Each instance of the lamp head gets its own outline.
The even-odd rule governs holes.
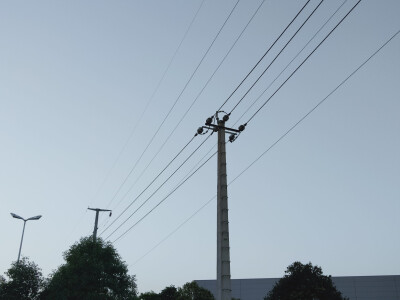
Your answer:
[[[29,220],[38,220],[43,216],[39,215],[37,216],[36,216],[26,219]]]
[[[25,219],[13,213],[9,213],[11,214],[13,218],[15,218],[23,220]]]

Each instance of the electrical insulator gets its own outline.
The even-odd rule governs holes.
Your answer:
[[[229,116],[228,115],[224,115],[223,117],[223,121],[226,122],[229,120]]]
[[[244,131],[245,127],[244,125],[240,125],[238,129],[240,132]]]
[[[199,127],[197,131],[198,134],[202,134],[203,132],[203,128],[201,127]]]
[[[211,118],[213,117],[209,117],[209,119],[208,117],[205,124],[207,125],[211,125],[213,119]]]
[[[229,137],[229,141],[232,142],[235,140],[235,135],[233,134],[232,133]]]

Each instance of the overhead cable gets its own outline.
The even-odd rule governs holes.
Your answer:
[[[188,146],[194,139],[197,135],[196,133],[189,141],[189,142],[185,144],[185,145],[173,158],[158,174],[146,187],[127,207],[123,210],[123,212],[118,215],[114,220],[107,228],[103,230],[101,234],[116,222],[118,218],[122,216],[123,213],[132,206],[141,195],[158,179],[164,172],[176,159]]]
[[[307,57],[295,70],[284,82],[274,93],[256,112],[249,120],[246,124],[248,124],[256,114],[260,111],[262,107],[264,107],[269,100],[270,99],[271,99],[273,95],[275,95],[279,90],[293,75],[304,63],[319,47],[331,34],[343,21],[343,20],[347,18],[347,17],[355,8],[361,1],[362,0],[359,0],[350,10],[339,22],[328,34],[317,46]]]
[[[136,122],[125,143],[116,158],[101,184],[92,200],[93,201],[98,195],[101,189],[107,181],[112,171],[115,167],[121,156],[124,151],[129,143],[129,142],[136,131],[148,108],[150,104],[153,100],[160,87],[166,76],[181,47],[189,32],[201,9],[205,0],[203,0],[198,8],[195,13],[181,40],[178,46],[175,51],[162,75],[150,97],[146,104],[146,105],[139,118]],[[109,207],[111,202],[106,206]]]
[[[308,0],[300,10],[290,22],[273,43],[253,67],[239,84],[218,109],[219,112],[222,108],[239,88],[250,75],[260,63],[282,36],[305,8],[311,0]]]
[[[267,66],[261,74],[256,80],[250,87],[242,97],[236,104],[229,113],[229,115],[234,111],[251,90],[257,83],[270,67],[276,60],[284,50],[298,33],[311,17],[323,2],[325,0],[321,0],[314,10],[311,13],[302,24],[296,31],[284,46],[278,53],[268,66]]]
[[[264,90],[253,102],[242,114],[237,120],[235,123],[236,125],[243,117],[258,101],[264,94],[275,82],[292,63],[304,50],[310,43],[327,24],[336,14],[348,0],[346,0],[342,2],[342,3],[335,11],[327,20],[309,40],[303,47],[293,58],[285,67]]]
[[[381,46],[361,64],[325,97],[319,102],[306,114],[298,121],[293,125],[271,145],[264,151],[244,169],[232,180],[228,184],[228,186],[232,184],[247,171],[275,146],[312,113],[324,102],[342,86],[361,69],[377,54],[390,42],[400,33],[400,30],[399,30],[394,34]],[[159,242],[143,255],[132,264],[131,266],[136,264],[149,254],[169,238],[182,227],[187,223],[196,215],[203,209],[213,201],[218,196],[214,195],[213,197],[206,202],[189,217]]]
[[[151,164],[158,155],[162,150],[173,134],[192,108],[204,91],[213,78],[216,73],[224,62],[234,47],[245,31],[260,9],[266,0],[262,0],[262,1],[245,26],[234,42],[217,67],[209,78],[206,83],[197,95],[174,128],[170,133],[163,143],[159,148],[148,164],[146,166],[135,181],[132,186],[134,186],[147,170]],[[123,198],[126,196],[125,194]]]
[[[192,73],[179,95],[165,116],[163,120],[143,151],[133,166],[130,171],[121,184],[110,201],[109,205],[112,203],[134,170],[152,143],[176,105],[192,79],[202,63],[207,55],[214,44],[225,25],[231,16],[233,12],[237,6],[240,0],[238,0],[234,6],[231,10],[229,14],[226,18],[223,24],[215,37],[195,69]]]
[[[170,196],[179,188],[189,179],[196,173],[213,157],[218,153],[216,152],[215,152],[204,162],[193,172],[180,184],[175,188],[165,197],[155,206],[149,211],[141,218],[134,224],[112,242],[114,243],[124,236],[152,212],[162,203]]]
[[[130,265],[130,266],[134,266],[135,265],[149,254],[164,242],[169,238],[182,227],[187,223],[196,215],[203,209],[208,205],[215,199],[216,199],[217,195],[214,195],[212,198],[205,203],[189,217],[171,232],[166,236],[159,242],[143,255],[133,263],[131,264]]]
[[[207,136],[207,138],[203,140],[201,144],[179,165],[175,170],[147,199],[128,217],[110,234],[108,235],[107,239],[113,234],[132,217],[142,206],[146,203],[164,186],[176,173],[198,150],[208,139],[211,136],[212,132],[211,134]],[[144,190],[140,195],[135,198],[120,214],[113,222],[102,231],[100,235],[102,234],[114,224],[131,206],[139,197],[139,196],[143,194]]]
[[[325,37],[314,49],[302,62],[290,75],[277,89],[261,106],[249,119],[246,123],[245,125],[247,125],[259,112],[269,101],[283,86],[301,67],[311,56],[323,43],[334,31],[348,16],[356,7],[361,1],[362,0],[359,0],[350,10],[338,23]]]

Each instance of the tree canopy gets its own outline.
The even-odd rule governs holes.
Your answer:
[[[177,289],[175,286],[170,286],[165,288],[158,294],[154,292],[150,292],[142,293],[139,298],[141,300],[213,300],[215,299],[210,291],[201,287],[194,281],[184,284],[182,287]]]
[[[171,285],[171,286],[165,288],[160,292],[159,297],[160,295],[160,300],[175,300],[179,298],[179,295],[178,290],[175,286]]]
[[[139,297],[140,300],[161,300],[161,298],[160,294],[153,292],[155,291],[151,291],[149,292],[141,293]]]
[[[8,279],[0,275],[0,300],[34,300],[39,299],[40,292],[43,286],[43,277],[40,269],[35,263],[30,261],[25,256],[18,262],[13,262],[10,268],[5,273]]]
[[[322,270],[319,266],[312,266],[312,263],[304,264],[299,262],[295,262],[289,266],[285,272],[285,276],[276,283],[273,288],[264,299],[267,300],[311,300],[315,299],[322,300],[348,300],[348,298],[343,297],[340,291],[337,290],[332,281],[331,276],[324,276]]]
[[[97,239],[95,243],[91,237],[87,237],[74,244],[69,250],[64,253],[65,264],[61,265],[51,276],[41,299],[78,300],[78,299],[95,300],[107,299],[124,300],[136,299],[136,288],[135,277],[128,274],[128,269],[126,263],[121,260],[121,258],[111,243],[106,243],[101,239]]]
[[[178,290],[179,296],[180,296],[179,300],[213,300],[215,299],[211,292],[201,287],[194,281],[184,284],[181,289],[180,287]]]

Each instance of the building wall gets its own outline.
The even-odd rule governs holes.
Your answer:
[[[400,300],[400,275],[389,275],[387,276],[358,276],[332,277],[333,282],[339,291],[341,291],[343,295],[350,298],[350,300]],[[232,291],[232,297],[241,299],[242,300],[262,300],[272,288],[279,278],[267,278],[263,279],[232,279],[231,283]],[[195,280],[199,285],[211,291],[216,296],[216,280]]]

